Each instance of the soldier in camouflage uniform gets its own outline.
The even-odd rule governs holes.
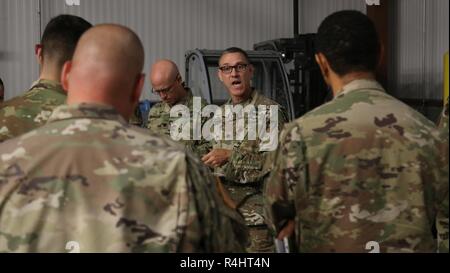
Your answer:
[[[253,140],[249,139],[248,123],[251,118],[244,118],[249,116],[244,114],[241,118],[245,120],[244,130],[245,136],[243,140],[238,140],[236,135],[231,136],[230,140],[226,140],[224,134],[221,140],[215,142],[212,151],[201,159],[207,165],[215,168],[215,174],[221,177],[222,181],[230,196],[245,219],[250,233],[250,244],[247,249],[248,252],[274,252],[273,241],[263,217],[262,177],[270,170],[263,168],[268,151],[260,151],[261,143],[259,139]],[[222,55],[219,61],[219,77],[229,91],[231,99],[221,107],[223,115],[219,121],[224,123],[221,129],[225,129],[226,115],[225,107],[232,105],[235,106],[240,105],[244,108],[250,104],[256,107],[277,105],[279,111],[271,114],[277,115],[278,127],[276,133],[276,138],[286,119],[286,115],[280,105],[262,95],[251,87],[250,82],[253,75],[253,68],[249,61],[247,54],[240,48],[228,48]],[[230,112],[233,123],[233,132],[237,132],[236,128],[238,116]]]
[[[186,139],[179,140],[189,149],[201,157],[209,152],[211,148],[210,142],[201,139],[195,140],[193,134],[195,118],[194,111],[201,117],[201,110],[208,103],[202,98],[200,98],[200,109],[194,109],[194,97],[190,89],[185,87],[178,69],[175,63],[169,60],[159,60],[153,64],[150,77],[151,83],[153,87],[152,92],[159,95],[162,101],[152,106],[149,113],[147,127],[152,132],[164,135],[171,136],[170,132],[174,121],[182,117],[171,117],[170,112],[172,108],[178,105],[183,105],[189,108],[190,114],[190,119],[186,121],[191,123],[190,136],[186,136]],[[203,118],[198,126],[202,126],[206,120]]]
[[[36,47],[36,53],[41,69],[40,77],[23,96],[16,97],[3,103],[0,110],[0,142],[20,135],[44,124],[55,107],[65,103],[66,95],[60,83],[61,70],[64,62],[71,59],[77,42],[80,37],[85,31],[91,27],[91,24],[79,17],[70,15],[61,15],[52,19],[47,25],[42,37],[41,44]]]
[[[82,36],[74,54],[73,61],[65,64],[62,76],[63,87],[68,91],[67,105],[57,107],[46,125],[0,145],[0,252],[65,252],[72,248],[81,252],[222,252],[243,251],[239,241],[245,242],[245,238],[236,237],[234,228],[246,226],[236,213],[226,208],[216,194],[211,173],[199,160],[170,139],[130,125],[126,122],[139,99],[145,77],[141,73],[144,57],[143,46],[135,33],[124,27],[116,25],[97,25]]]
[[[381,252],[437,252],[437,246],[432,230],[435,220],[444,224],[438,226],[439,234],[447,239],[447,249],[443,243],[440,251],[448,251],[448,142],[443,141],[434,125],[420,114],[391,96],[375,81],[374,76],[380,52],[380,43],[374,26],[368,17],[358,11],[341,11],[327,17],[319,28],[316,43],[316,58],[326,81],[333,90],[334,100],[317,108],[285,127],[280,137],[280,144],[274,158],[275,166],[266,185],[266,209],[271,227],[277,231],[279,240],[294,234],[298,252],[369,252],[368,246],[378,244]]]

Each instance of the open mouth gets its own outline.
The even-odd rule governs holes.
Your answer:
[[[238,88],[242,87],[242,82],[240,80],[236,80],[232,82],[232,86],[236,88]]]

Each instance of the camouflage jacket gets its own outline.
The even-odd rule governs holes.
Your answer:
[[[237,128],[238,116],[224,110],[227,105],[233,105],[231,99],[221,107],[222,118],[217,122],[222,122],[223,135],[222,140],[214,142],[213,149],[227,149],[232,151],[229,161],[223,166],[214,170],[215,174],[222,177],[231,196],[239,207],[249,226],[258,225],[264,225],[263,212],[262,189],[262,179],[270,170],[265,163],[269,151],[259,151],[262,143],[258,135],[255,140],[249,139],[249,121],[256,118],[259,114],[251,115],[246,114],[241,117],[246,121],[243,124],[244,136],[243,140],[237,140]],[[275,141],[278,141],[279,132],[287,119],[285,111],[280,105],[270,99],[263,96],[258,91],[254,90],[248,100],[239,104],[243,107],[250,105],[254,105],[257,112],[259,106],[269,106],[274,105],[278,106],[278,112],[272,113],[277,121],[277,125],[275,133]],[[232,119],[233,123],[233,135],[228,137],[233,140],[227,140],[226,135],[226,122],[227,118]],[[266,129],[276,124],[269,124],[271,119],[266,119]],[[277,143],[273,143],[276,147]],[[269,113],[267,108],[265,109]]]
[[[365,245],[371,241],[378,243],[382,252],[437,252],[437,245],[433,237],[432,228],[436,220],[443,224],[438,226],[439,238],[446,238],[446,245],[442,244],[441,251],[448,251],[448,142],[443,141],[432,122],[396,99],[388,95],[377,82],[365,80],[356,80],[347,85],[332,101],[312,111],[285,127],[280,137],[280,145],[274,158],[275,164],[274,169],[267,182],[265,191],[267,199],[266,210],[271,227],[280,231],[286,220],[295,218],[296,228],[296,240],[300,252],[368,252]]]
[[[191,126],[191,140],[180,140],[180,142],[184,144],[187,149],[192,151],[201,157],[206,154],[211,150],[211,143],[202,139],[198,140],[194,140],[192,132],[193,132],[193,128],[194,108],[193,110],[194,102],[194,98],[192,93],[190,89],[187,89],[187,95],[185,99],[177,104],[172,106],[164,102],[160,102],[151,107],[148,118],[147,128],[152,132],[168,136],[170,137],[170,132],[171,126],[175,120],[182,118],[180,117],[170,117],[171,108],[177,105],[183,105],[189,108],[190,112],[190,120],[185,122],[190,122]],[[203,108],[207,103],[202,97],[201,100],[201,108]],[[203,118],[200,126],[202,126],[206,120]],[[201,118],[201,112],[197,114],[199,114]],[[202,109],[199,109],[200,112]]]
[[[446,141],[447,145],[449,144],[449,125],[449,98],[447,98],[447,101],[442,112],[440,120],[438,126],[441,133],[442,138]],[[439,241],[439,248],[441,251],[448,252],[449,248],[449,241],[448,232],[447,233],[443,232],[439,232],[441,233],[438,233],[439,238],[438,243]],[[448,216],[447,219],[443,218],[438,220],[436,224],[438,230],[446,230],[448,231]],[[448,201],[448,197],[446,201],[447,203]]]
[[[69,247],[76,245],[81,252],[223,252],[242,251],[245,237],[236,237],[235,232],[240,226],[245,232],[245,226],[237,214],[225,207],[216,192],[214,181],[210,171],[180,145],[165,137],[149,134],[148,130],[131,126],[111,107],[88,104],[61,106],[56,109],[46,125],[0,145],[0,252],[66,252]]]
[[[242,118],[245,122],[243,128],[244,132],[244,136],[243,140],[237,140],[237,133],[236,124],[238,124],[238,120],[237,116],[230,112],[225,112],[225,107],[233,105],[231,99],[221,107],[222,118],[218,121],[223,123],[222,128],[224,132],[221,140],[214,142],[213,149],[224,149],[233,150],[228,163],[221,167],[216,169],[216,173],[224,175],[225,179],[240,184],[247,184],[261,181],[261,179],[269,170],[263,168],[268,151],[260,151],[260,146],[262,142],[257,134],[255,141],[248,138],[249,130],[248,121],[257,119],[254,115],[250,115],[250,119],[246,113]],[[276,113],[277,125],[276,132],[279,132],[287,120],[287,115],[284,108],[272,100],[261,95],[258,91],[254,90],[248,100],[239,104],[244,108],[249,105],[254,105],[257,112],[259,106],[278,106],[278,112]],[[227,119],[233,120],[233,134],[225,137],[226,129],[225,124]],[[270,119],[266,119],[266,128],[269,128]]]
[[[64,104],[66,100],[66,94],[61,85],[56,82],[48,80],[38,80],[32,85],[31,89],[22,96],[16,97],[3,103],[0,108],[0,142],[20,135],[43,125],[47,120],[55,107]]]

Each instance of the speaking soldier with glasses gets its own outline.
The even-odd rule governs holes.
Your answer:
[[[249,114],[235,115],[227,118],[233,119],[233,133],[239,131],[239,119],[244,119],[244,132],[247,132],[242,141],[235,135],[232,139],[225,137],[214,141],[213,150],[202,158],[203,162],[214,169],[215,174],[219,176],[224,186],[228,191],[236,208],[244,218],[248,227],[250,243],[247,248],[247,252],[274,252],[274,247],[272,237],[269,233],[263,215],[263,198],[262,194],[263,184],[263,178],[271,169],[265,167],[266,158],[269,152],[260,150],[261,139],[252,140],[249,136]],[[271,116],[276,114],[279,132],[286,120],[286,115],[281,106],[261,94],[251,86],[254,68],[250,63],[247,53],[239,48],[234,47],[224,50],[219,61],[218,76],[228,91],[230,98],[222,107],[220,123],[227,120],[226,108],[231,106],[235,107],[240,105],[244,108],[253,105],[257,111],[261,105],[265,109],[271,106],[278,106],[278,111],[269,112]],[[227,128],[224,124],[221,128]]]
[[[150,77],[152,88],[152,92],[161,98],[161,102],[156,104],[150,109],[147,127],[150,131],[164,135],[171,136],[170,132],[171,124],[180,117],[176,116],[171,118],[170,112],[172,108],[178,105],[183,105],[188,107],[190,112],[190,118],[194,117],[193,113],[194,109],[193,104],[194,98],[190,89],[185,86],[176,64],[172,61],[168,60],[159,60],[152,65]],[[180,140],[186,147],[186,148],[191,150],[200,157],[208,153],[211,148],[210,142],[202,139],[196,140],[193,138]],[[206,101],[201,97],[201,109],[206,105]],[[202,124],[203,124],[205,120],[201,120]]]

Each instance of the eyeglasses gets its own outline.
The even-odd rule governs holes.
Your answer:
[[[227,66],[229,65],[219,67],[219,71],[220,69],[223,73],[228,74],[232,73],[232,71],[234,68],[236,72],[244,72],[248,68],[249,64],[238,64],[234,66]]]
[[[178,74],[175,79],[173,83],[168,87],[163,89],[155,90],[156,89],[152,88],[152,93],[159,94],[164,94],[162,93],[166,94],[172,91],[173,88],[177,82],[180,76],[179,74]]]

